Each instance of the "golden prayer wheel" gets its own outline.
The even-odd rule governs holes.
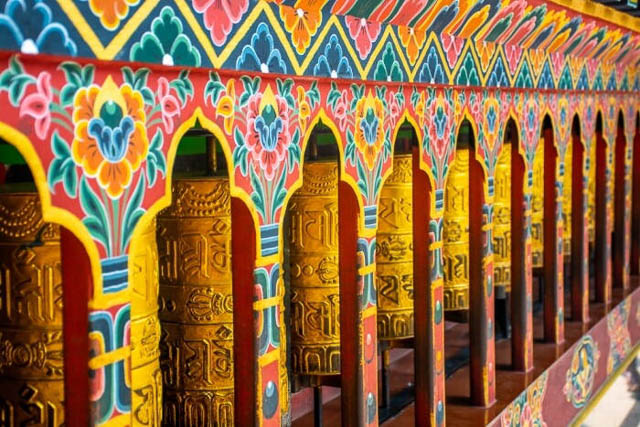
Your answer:
[[[459,145],[456,150],[455,159],[448,177],[445,192],[445,200],[443,242],[444,288],[444,307],[446,311],[465,310],[469,309],[469,150],[468,145],[463,146]]]
[[[410,338],[414,336],[413,303],[413,234],[412,211],[412,155],[395,155],[393,162],[393,170],[380,193],[376,256],[376,268],[378,292],[378,337],[382,341]]]
[[[162,376],[160,368],[160,353],[159,349],[160,335],[160,325],[158,317],[158,249],[156,241],[156,222],[154,219],[136,238],[132,239],[129,260],[132,290],[131,321],[131,351],[132,415],[137,425],[158,426],[162,418]]]
[[[543,268],[543,228],[544,206],[544,139],[541,137],[535,155],[533,167],[532,205],[531,217],[532,225],[532,255],[534,268]]]
[[[228,179],[217,177],[173,180],[173,204],[158,215],[157,237],[159,258],[159,314],[162,330],[160,344],[163,385],[163,425],[190,425],[221,426],[233,425],[234,380],[233,373],[233,307],[232,300],[230,187]]]
[[[565,156],[564,167],[563,194],[563,207],[562,211],[563,223],[563,253],[566,261],[570,260],[571,253],[571,240],[572,232],[571,228],[572,210],[572,178],[573,138],[570,138]]]
[[[595,141],[591,144],[589,157],[590,159],[590,167],[588,177],[588,198],[587,207],[588,221],[587,225],[589,242],[592,247],[595,243],[595,199],[596,177],[596,145]]]
[[[304,375],[332,375],[340,373],[339,285],[338,250],[338,167],[335,161],[327,162],[321,161],[309,162],[303,167],[303,185],[290,199],[290,249],[291,332],[292,369],[294,373]]]
[[[60,233],[58,226],[43,222],[40,203],[37,193],[0,193],[0,319],[0,412],[0,421],[6,426],[33,425],[60,426],[64,422],[63,332],[63,290],[61,270]]]
[[[510,292],[511,286],[511,274],[510,270],[511,264],[511,143],[505,143],[497,163],[495,173],[494,216],[493,244],[494,250],[494,273],[495,287],[504,287],[506,292]]]

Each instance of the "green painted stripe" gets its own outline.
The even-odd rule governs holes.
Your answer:
[[[15,147],[9,144],[5,143],[0,143],[0,163],[12,165],[22,165],[26,164],[25,160]]]

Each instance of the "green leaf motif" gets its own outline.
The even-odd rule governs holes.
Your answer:
[[[250,170],[250,177],[251,185],[254,191],[251,193],[251,198],[256,208],[260,214],[263,219],[266,219],[265,199],[264,190],[260,181],[252,167]]]
[[[0,74],[0,92],[5,91],[9,92],[9,99],[11,104],[16,107],[19,105],[28,85],[33,83],[37,80],[32,76],[24,72],[24,68],[15,55],[10,60],[9,67]]]
[[[148,156],[147,159],[147,176],[149,183],[149,187],[153,187],[155,184],[157,176],[157,172],[161,172],[163,179],[166,175],[166,162],[164,154],[162,151],[163,141],[163,135],[161,131],[157,130],[150,143]]]
[[[179,77],[171,81],[170,86],[175,89],[179,99],[180,99],[183,109],[186,104],[188,98],[193,98],[193,93],[194,89],[191,81],[189,78],[189,70],[182,70],[179,75]]]
[[[54,131],[51,138],[51,145],[52,151],[55,156],[49,167],[47,175],[47,182],[52,193],[54,193],[55,185],[62,181],[65,192],[74,199],[77,195],[77,172],[76,165],[72,158],[70,148],[66,141],[61,138],[56,130]]]
[[[131,198],[127,201],[127,205],[124,214],[121,226],[121,231],[120,235],[121,237],[120,248],[121,252],[124,252],[129,243],[136,225],[141,217],[143,216],[146,211],[141,207],[145,192],[145,179],[144,174],[140,174],[140,177]]]
[[[83,224],[88,228],[89,232],[93,239],[102,244],[108,256],[112,256],[112,244],[110,235],[109,222],[106,214],[106,210],[103,204],[95,194],[87,182],[83,175],[80,185],[80,200],[82,209],[86,216],[82,220]]]
[[[217,72],[209,72],[209,80],[205,86],[204,97],[205,103],[210,97],[212,106],[216,106],[219,100],[221,92],[226,89],[224,84],[220,80],[220,78]]]
[[[287,175],[286,170],[283,170],[276,186],[276,188],[273,193],[273,199],[271,209],[271,218],[275,218],[276,213],[280,208],[283,204],[286,197],[287,193],[285,186],[286,178]]]
[[[239,166],[243,176],[246,176],[247,172],[248,163],[247,158],[248,154],[248,150],[245,144],[243,135],[236,126],[234,133],[234,138],[236,145],[233,154],[233,163],[237,169]]]
[[[87,87],[93,84],[95,69],[94,65],[87,65],[83,67],[76,63],[71,61],[68,61],[61,64],[59,68],[63,70],[67,82],[63,87],[60,94],[60,102],[63,107],[71,105],[75,96],[75,95],[80,88]]]
[[[321,96],[319,90],[317,86],[317,82],[318,81],[314,80],[309,90],[306,95],[309,99],[311,109],[315,109],[315,106],[319,104],[321,99]]]

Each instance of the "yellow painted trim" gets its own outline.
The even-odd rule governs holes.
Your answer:
[[[260,311],[271,307],[278,306],[282,301],[282,297],[280,296],[275,296],[269,298],[258,300],[253,302],[253,309],[256,311]]]
[[[220,66],[218,57],[208,36],[204,32],[191,10],[184,0],[175,0],[175,4],[181,12],[189,26],[210,60],[214,68],[219,68]],[[247,19],[245,22],[249,22]]]
[[[374,316],[377,314],[377,306],[373,305],[374,306],[371,306],[362,311],[362,318],[365,319],[369,317]]]
[[[132,421],[132,415],[130,412],[125,414],[121,414],[107,421],[100,426],[102,427],[121,427],[130,426]]]
[[[582,424],[586,418],[597,405],[619,376],[626,370],[629,365],[640,353],[640,343],[638,343],[624,362],[611,374],[610,374],[594,396],[580,412],[576,416],[571,423],[572,426],[578,426]]]
[[[281,348],[276,348],[278,349],[274,349],[268,353],[259,357],[258,359],[258,363],[260,367],[263,367],[267,365],[276,361],[280,360],[280,354]]]
[[[5,123],[0,122],[0,138],[6,141],[15,147],[25,160],[33,176],[42,207],[43,220],[61,225],[73,233],[80,241],[87,252],[91,266],[94,290],[102,289],[102,283],[100,259],[99,253],[95,242],[80,219],[66,210],[52,205],[51,200],[51,194],[48,185],[45,171],[40,159],[32,143],[26,135]]]
[[[443,241],[441,240],[437,240],[439,241],[435,241],[429,245],[429,250],[433,251],[443,248]]]
[[[358,269],[358,275],[363,276],[370,274],[372,274],[376,272],[376,265],[377,264],[373,263],[366,266],[362,267]]]
[[[144,20],[148,18],[152,11],[158,4],[160,0],[145,0],[135,12],[131,18],[127,20],[122,28],[107,46],[102,55],[103,57],[98,59],[113,59],[122,49],[129,40],[135,31],[137,31]]]
[[[105,366],[125,359],[131,356],[131,348],[129,344],[127,346],[119,348],[113,351],[99,355],[94,357],[89,360],[88,365],[91,370],[96,370],[101,368]]]

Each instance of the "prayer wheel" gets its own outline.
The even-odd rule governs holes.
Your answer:
[[[505,292],[510,292],[511,284],[511,275],[510,271],[511,263],[511,143],[505,143],[497,163],[495,173],[494,216],[493,244],[494,248],[494,274],[495,286],[504,288]]]
[[[532,248],[533,268],[543,268],[543,228],[544,206],[544,139],[541,137],[535,155],[533,167],[532,207],[531,217],[532,225]]]
[[[142,233],[132,240],[129,258],[130,269],[132,276],[131,280],[132,294],[131,317],[131,352],[132,414],[137,426],[159,426],[162,418],[162,376],[160,368],[160,356],[159,345],[161,332],[158,316],[158,249],[156,241],[156,221],[154,220],[144,228]]]
[[[209,178],[177,179],[173,182],[173,204],[158,215],[157,239],[159,252],[159,315],[162,329],[160,346],[163,381],[163,424],[175,426],[222,426],[233,425],[234,380],[233,373],[233,306],[232,302],[230,189],[228,179],[219,177]]]
[[[570,260],[571,252],[571,238],[572,232],[571,228],[572,210],[572,172],[573,138],[571,138],[568,143],[567,150],[565,155],[564,168],[563,193],[563,207],[562,211],[563,223],[563,253],[566,261]]]
[[[444,283],[444,307],[446,311],[465,310],[469,309],[469,153],[469,146],[458,144],[453,165],[449,173],[445,190],[445,204],[444,217],[443,246]]]
[[[308,161],[303,168],[303,185],[290,199],[290,253],[291,335],[292,370],[294,374],[313,376],[340,374],[339,284],[338,231],[338,167],[336,162]]]
[[[59,226],[43,222],[39,198],[35,192],[23,193],[7,193],[0,194],[0,406],[0,423],[7,426],[37,425],[59,426],[64,424],[63,332],[63,290],[61,268],[60,232]]]
[[[380,341],[387,341],[411,338],[414,334],[413,307],[413,241],[412,208],[412,155],[395,155],[392,172],[380,192],[376,258],[376,268],[378,292],[378,336]]]

